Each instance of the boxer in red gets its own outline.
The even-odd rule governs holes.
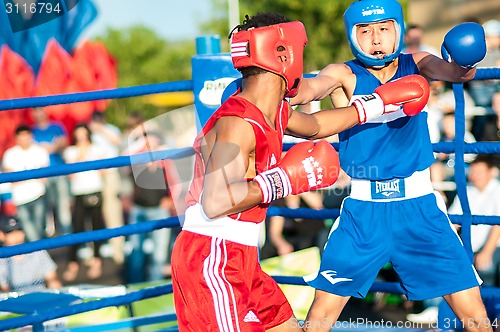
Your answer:
[[[285,98],[295,95],[302,79],[303,69],[303,51],[308,39],[303,24],[272,13],[261,13],[247,19],[232,31],[231,54],[234,66],[242,75],[242,85],[209,119],[194,142],[195,158],[194,177],[187,195],[187,207],[183,229],[175,242],[172,258],[172,272],[175,306],[180,331],[302,331],[287,300],[276,282],[261,270],[258,260],[258,238],[260,223],[264,221],[270,201],[290,195],[330,186],[337,180],[339,169],[338,155],[329,143],[323,140],[296,144],[282,159],[282,137],[286,134],[313,140],[331,135],[384,113],[386,104],[402,104],[409,107],[426,104],[428,96],[428,86],[414,77],[404,81],[397,81],[382,87],[372,95],[360,97],[359,102],[345,108],[320,111],[311,115],[292,110]]]

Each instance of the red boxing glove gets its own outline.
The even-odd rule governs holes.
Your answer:
[[[385,114],[391,113],[395,111],[388,111],[385,106],[390,105],[402,105],[404,113],[409,116],[413,116],[421,112],[421,111],[427,103],[429,98],[430,92],[429,84],[425,78],[419,75],[413,74],[395,80],[382,85],[375,89],[374,94],[362,96],[352,102],[358,111],[359,123],[364,123]]]
[[[427,103],[429,98],[430,92],[429,84],[425,78],[419,75],[414,74],[403,77],[387,83],[377,88],[375,91],[382,99],[385,105],[392,104],[399,105],[403,104],[403,109],[404,113],[410,116],[413,116],[421,112]]]
[[[262,193],[262,202],[267,203],[293,194],[294,195],[308,191],[327,187],[333,185],[337,180],[339,175],[340,167],[338,155],[332,145],[326,141],[320,140],[316,144],[309,141],[296,144],[289,150],[283,158],[278,166],[262,173],[258,174],[253,180],[258,183]]]

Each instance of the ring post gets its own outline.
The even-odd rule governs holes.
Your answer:
[[[216,54],[221,53],[220,41],[220,37],[217,35],[209,35],[207,36],[201,36],[196,38],[196,51],[198,55],[205,55]]]
[[[222,94],[227,85],[237,78],[242,76],[233,66],[229,53],[220,53],[220,37],[215,35],[210,36],[205,36],[197,37],[196,44],[197,54],[192,57],[192,69],[193,85],[194,101],[197,117],[197,129],[199,132],[208,119],[215,111],[220,106]]]

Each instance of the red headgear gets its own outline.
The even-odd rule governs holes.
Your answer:
[[[284,23],[238,31],[232,35],[231,48],[231,55],[233,64],[236,69],[254,66],[264,69],[279,75],[284,78],[286,85],[286,97],[292,97],[296,95],[303,75],[303,50],[308,41],[304,26],[301,22],[297,21]]]

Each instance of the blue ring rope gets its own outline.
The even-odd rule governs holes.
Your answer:
[[[500,77],[500,68],[478,68],[474,77],[473,80],[482,80],[495,79],[499,79]]]
[[[464,143],[464,152],[467,154],[500,154],[500,144],[497,142],[474,142],[472,143]],[[455,146],[454,142],[438,142],[438,143],[432,143],[433,151],[436,152],[451,153],[455,152]],[[290,149],[295,143],[283,143],[283,150],[286,151]],[[330,143],[338,152],[339,147],[339,143]]]
[[[0,183],[21,181],[29,179],[71,174],[84,171],[138,165],[142,165],[152,161],[183,158],[194,154],[194,150],[190,147],[184,148],[147,152],[131,156],[123,156],[105,159],[46,167],[32,170],[4,173],[0,173]],[[465,153],[471,153],[500,154],[500,145],[496,142],[478,142],[474,143],[466,143],[464,149]],[[433,150],[436,152],[452,153],[456,150],[453,142],[441,142],[433,144]],[[293,144],[286,143],[283,150],[288,150]],[[338,148],[338,143],[331,143],[337,150]]]
[[[127,225],[115,228],[109,228],[93,231],[64,235],[53,238],[45,239],[13,246],[0,247],[0,258],[23,254],[40,250],[46,250],[71,245],[100,240],[106,240],[115,237],[147,232],[166,227],[175,227],[180,225],[179,220],[184,216],[178,216],[160,220],[156,220]],[[270,207],[268,211],[267,217],[280,216],[291,218],[336,219],[339,215],[339,209],[327,209],[317,210],[306,208],[293,209],[274,207]],[[472,218],[472,224],[477,225],[477,224],[500,225],[500,216],[492,216],[474,215]],[[449,215],[450,220],[455,224],[462,224],[462,215]]]
[[[340,209],[325,209],[317,210],[309,208],[298,208],[294,209],[282,207],[269,206],[266,216],[269,217],[278,216],[282,216],[286,218],[297,218],[320,219],[336,219],[340,214]]]
[[[8,110],[47,106],[61,104],[107,99],[114,99],[132,97],[166,92],[189,91],[193,90],[193,80],[183,80],[185,81],[166,82],[139,86],[125,87],[121,88],[74,93],[32,97],[0,100],[0,110]]]
[[[46,167],[32,170],[4,173],[0,173],[0,183],[21,181],[29,179],[71,174],[84,171],[138,165],[142,165],[152,161],[182,158],[193,155],[194,151],[191,147],[184,148],[147,152],[131,156],[123,156],[105,159]],[[478,142],[474,143],[466,143],[464,149],[465,153],[469,153],[500,154],[500,145],[496,142]],[[456,150],[453,142],[441,142],[433,144],[433,150],[436,152],[452,153]],[[293,144],[286,143],[283,150],[288,150]],[[337,150],[338,148],[338,143],[331,143]]]
[[[270,206],[268,210],[267,217],[280,216],[287,218],[300,218],[323,219],[333,219],[337,218],[340,214],[340,209],[328,209],[316,210],[308,208],[300,208],[294,209],[279,207]],[[480,215],[472,215],[472,224],[475,225],[483,224],[490,225],[500,225],[500,216]],[[448,215],[451,222],[455,224],[462,224],[462,215],[456,215],[452,214]]]
[[[500,154],[500,144],[497,142],[476,142],[472,143],[463,143],[464,149],[465,154]],[[455,142],[441,142],[433,144],[433,151],[436,152],[451,153],[455,152]]]
[[[67,164],[52,166],[29,170],[5,173],[0,173],[0,183],[9,182],[13,182],[37,178],[42,178],[61,175],[66,175],[91,170],[121,167],[126,166],[143,165],[153,161],[169,159],[176,159],[191,156],[194,152],[192,148],[180,148],[178,149],[165,150],[150,152],[146,152],[131,156],[123,156],[105,159]]]
[[[0,110],[5,110],[29,108],[33,107],[54,105],[96,100],[123,98],[166,92],[187,91],[192,91],[194,85],[192,80],[183,80],[185,81],[166,82],[146,85],[94,91],[44,96],[0,100]],[[476,70],[475,80],[495,79],[500,77],[500,68],[481,68]],[[304,74],[304,77],[314,77],[316,74]]]

